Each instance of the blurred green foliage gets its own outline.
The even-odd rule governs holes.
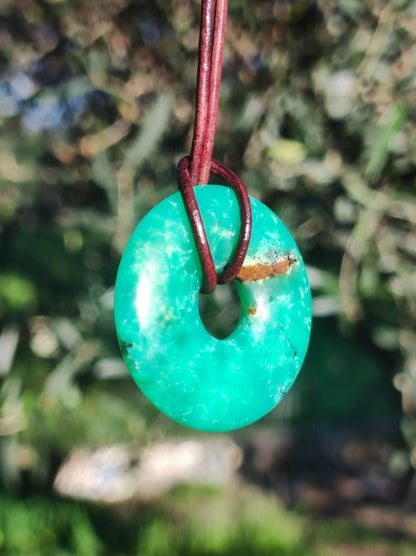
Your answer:
[[[175,163],[189,150],[192,131],[198,33],[199,3],[192,0],[133,1],[3,0],[0,4],[0,464],[2,488],[17,493],[48,492],[58,465],[73,446],[152,441],[169,434],[183,434],[144,400],[128,378],[116,343],[112,314],[113,287],[119,259],[131,231],[146,211],[175,189]],[[308,265],[315,298],[315,321],[310,354],[298,383],[286,402],[265,423],[288,419],[293,423],[328,423],[352,426],[400,419],[409,450],[409,462],[416,467],[416,171],[416,4],[408,1],[260,1],[252,4],[231,0],[215,156],[240,175],[250,192],[275,210],[293,233]],[[0,548],[11,554],[59,554],[96,554],[100,543],[85,511],[76,505],[36,501],[30,513],[10,495],[1,502]],[[171,525],[159,517],[146,528],[139,554],[167,554],[159,539],[167,538],[179,554],[232,553],[219,533],[188,548],[176,543]],[[308,554],[308,545],[296,517],[288,529],[269,530],[258,524],[245,553],[266,553],[280,541],[279,554]],[[206,310],[213,327],[224,334],[226,316],[221,298],[213,298]],[[73,543],[66,543],[69,514],[73,529]]]
[[[377,533],[367,532],[360,523],[351,523],[341,518],[332,517],[326,524],[310,523],[300,511],[290,512],[282,507],[278,500],[272,497],[265,497],[254,488],[235,491],[182,487],[174,490],[156,504],[144,507],[140,513],[131,514],[128,510],[114,512],[100,507],[36,496],[22,501],[5,496],[0,499],[0,549],[3,554],[41,556],[149,555],[154,556],[235,556],[241,554],[249,556],[318,556],[337,553],[340,545],[351,554],[361,554],[367,550],[380,550],[400,556],[414,555],[414,544],[405,538],[387,540],[381,546]]]

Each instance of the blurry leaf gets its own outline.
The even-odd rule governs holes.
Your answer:
[[[286,114],[281,114],[280,117],[285,116],[285,122],[287,121],[288,130],[283,135],[296,139],[302,142],[309,153],[316,155],[320,155],[326,147],[327,136],[322,112],[315,109],[317,104],[300,91],[294,91],[293,87],[280,91],[280,83],[275,93],[281,99]],[[275,117],[274,113],[269,115]],[[278,105],[276,108],[279,111]]]
[[[312,183],[322,185],[327,185],[334,181],[335,176],[331,168],[324,162],[317,160],[307,159],[309,160],[305,160],[301,167],[301,170],[305,177],[312,181]]]
[[[387,115],[387,121],[383,124],[377,127],[375,131],[375,139],[373,144],[370,149],[369,159],[365,170],[365,174],[372,179],[376,179],[380,177],[387,161],[391,142],[397,133],[401,130],[405,123],[407,115],[407,110],[405,105],[400,102],[396,102],[390,109]]]
[[[325,101],[326,109],[330,117],[336,120],[342,120],[348,116],[353,110],[356,104],[358,89],[357,79],[352,70],[343,70],[332,74],[328,79],[325,88]]]
[[[87,513],[80,508],[78,512],[73,512],[71,519],[71,525],[73,537],[73,541],[75,546],[76,552],[79,556],[94,556],[100,554],[100,543],[88,517]]]
[[[81,403],[82,399],[81,393],[74,382],[74,378],[78,371],[83,367],[83,363],[69,354],[62,358],[59,363],[50,375],[49,375],[45,385],[45,394],[53,400],[59,400],[68,408],[73,408],[77,406]]]
[[[37,293],[35,288],[30,281],[18,275],[9,273],[11,274],[6,274],[0,275],[0,311],[4,307],[11,312],[25,310],[34,306],[37,300]]]
[[[303,161],[306,157],[306,152],[305,148],[303,144],[297,141],[286,139],[278,139],[275,143],[271,145],[267,151],[268,156],[273,159],[281,163],[290,164],[295,164]]]
[[[158,144],[168,127],[170,118],[173,108],[173,102],[171,97],[162,93],[151,107],[143,123],[125,154],[124,167],[132,173],[136,171],[151,154],[156,148]]]
[[[3,148],[0,151],[0,181],[18,183],[24,182],[30,179],[32,175],[31,163],[26,162],[23,164],[18,163],[14,154]]]
[[[99,380],[111,380],[124,379],[129,376],[127,368],[124,362],[121,358],[107,358],[99,361],[94,365],[93,369],[94,373]]]
[[[236,123],[236,129],[245,131],[248,130],[252,130],[258,123],[264,111],[264,104],[261,99],[256,95],[250,95],[244,105],[240,116]]]
[[[51,328],[58,338],[60,343],[68,350],[71,350],[77,347],[82,341],[82,337],[78,328],[74,322],[67,318],[62,317],[51,320],[50,325]]]
[[[117,210],[118,197],[117,182],[107,151],[102,151],[92,159],[92,170],[94,178],[98,184],[102,186],[105,190],[110,204],[115,214]]]
[[[56,336],[49,327],[47,319],[43,317],[33,317],[30,321],[31,336],[30,345],[32,351],[37,357],[48,358],[52,357],[57,354],[58,344]]]
[[[307,270],[308,278],[312,289],[317,290],[331,296],[337,295],[339,290],[338,276],[330,272],[321,270],[321,269],[308,265]]]
[[[400,348],[399,332],[398,328],[389,327],[385,326],[379,326],[374,329],[373,334],[373,338],[375,343],[381,347],[386,350],[396,350]]]
[[[15,353],[19,339],[19,328],[13,325],[9,324],[4,327],[0,334],[0,352],[1,356],[0,361],[0,377],[8,373],[12,365]]]
[[[363,0],[340,0],[339,3],[340,8],[348,15],[351,19],[356,20],[364,15],[367,9],[366,4]]]
[[[315,296],[313,300],[313,317],[325,317],[333,315],[339,313],[341,308],[340,301],[338,297],[334,296],[326,296],[323,295],[319,296]]]
[[[128,133],[130,129],[130,124],[122,119],[118,119],[111,125],[100,130],[99,132],[84,136],[80,143],[80,151],[87,159],[96,155],[121,141]]]

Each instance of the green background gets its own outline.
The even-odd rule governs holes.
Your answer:
[[[222,486],[198,486],[188,479],[147,501],[138,497],[117,505],[62,496],[53,486],[59,467],[75,449],[127,446],[140,456],[144,448],[169,441],[209,441],[211,437],[180,428],[158,414],[134,386],[122,362],[116,340],[112,312],[114,282],[121,254],[132,230],[151,207],[176,190],[175,164],[189,150],[192,134],[200,5],[192,0],[130,1],[2,0],[0,8],[0,551],[6,555],[85,554],[155,555],[256,554],[413,554],[415,495],[413,473],[416,462],[416,208],[415,187],[416,143],[416,7],[412,1],[230,1],[215,158],[237,172],[251,194],[275,211],[294,235],[307,266],[314,295],[314,321],[309,353],[297,383],[278,409],[259,423],[230,437],[244,455],[239,474]],[[200,300],[204,320],[218,334],[227,334],[238,315],[238,301],[231,286]]]

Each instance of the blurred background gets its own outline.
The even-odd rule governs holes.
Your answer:
[[[132,230],[151,207],[176,190],[175,164],[189,150],[192,133],[200,4],[195,0],[0,0],[0,553],[7,555],[133,555],[156,556],[243,555],[416,554],[416,269],[416,4],[410,0],[258,0],[254,2],[230,0],[220,112],[215,157],[239,174],[250,192],[277,213],[294,235],[307,265],[314,296],[314,321],[309,353],[296,384],[278,408],[255,425],[228,435],[203,434],[173,424],[146,401],[129,377],[117,346],[112,313],[114,283],[120,256]],[[217,334],[227,334],[239,310],[230,287],[222,287],[200,303],[206,324]]]

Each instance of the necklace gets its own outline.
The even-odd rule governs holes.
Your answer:
[[[306,353],[311,328],[311,295],[305,267],[295,242],[285,226],[271,210],[250,196],[236,174],[212,158],[215,137],[228,0],[202,0],[196,115],[191,155],[182,159],[177,168],[179,191],[161,202],[148,213],[131,236],[120,263],[115,290],[115,321],[121,351],[133,378],[143,393],[164,413],[179,423],[201,430],[216,431],[232,430],[253,423],[274,408],[291,386],[299,371]],[[242,308],[239,323],[230,336],[220,340],[209,334],[202,323],[198,308],[199,292],[210,293],[219,283],[236,282]],[[225,180],[229,186],[207,185],[211,174]]]

